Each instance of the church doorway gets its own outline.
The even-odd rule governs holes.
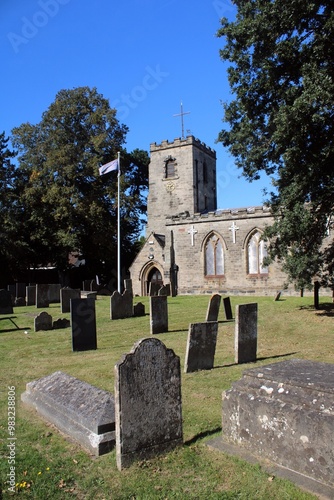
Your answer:
[[[146,284],[147,282],[146,294],[149,295],[150,287],[154,287],[154,289],[158,289],[162,287],[163,285],[163,281],[161,272],[155,267],[153,267],[149,272],[148,274]]]

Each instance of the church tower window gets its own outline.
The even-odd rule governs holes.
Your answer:
[[[165,162],[165,169],[164,176],[166,179],[175,177],[176,175],[176,159],[171,156],[169,156],[165,159],[164,164]]]
[[[257,275],[268,274],[268,267],[264,266],[263,263],[264,258],[267,256],[267,250],[265,242],[261,238],[262,234],[258,231],[252,234],[248,242],[247,248],[248,252],[248,274]]]
[[[216,234],[212,234],[208,239],[205,245],[205,276],[220,276],[224,275],[224,256],[223,245],[221,240]]]

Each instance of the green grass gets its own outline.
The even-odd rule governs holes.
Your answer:
[[[252,465],[238,459],[208,448],[204,443],[210,438],[221,435],[221,393],[242,376],[243,371],[255,364],[234,365],[234,321],[226,322],[221,310],[214,370],[183,374],[184,361],[189,323],[204,321],[209,298],[205,296],[168,297],[169,332],[155,336],[180,356],[182,375],[182,397],[184,445],[167,454],[135,464],[121,472],[116,468],[115,451],[98,458],[93,458],[50,425],[38,417],[35,412],[21,403],[20,396],[28,382],[60,370],[105,390],[114,392],[114,366],[124,353],[129,352],[136,341],[149,336],[149,316],[110,321],[110,297],[98,297],[96,304],[98,347],[97,351],[71,352],[71,328],[34,333],[34,318],[40,311],[33,307],[15,308],[16,322],[21,328],[30,328],[27,335],[23,330],[6,332],[12,325],[1,320],[0,342],[1,346],[1,484],[4,498],[15,496],[39,499],[182,499],[259,500],[306,499],[316,498],[287,481],[272,477],[258,465]],[[314,311],[311,297],[284,297],[276,303],[272,297],[232,297],[232,310],[238,303],[259,302],[258,337],[258,366],[295,357],[333,363],[333,308],[329,298],[321,298],[320,310]],[[7,440],[7,395],[9,386],[16,387],[16,444],[15,469],[17,492],[12,496],[8,491],[7,476],[9,472]],[[70,315],[60,313],[60,304],[52,304],[48,310],[54,320]],[[148,314],[148,298],[136,298],[144,303]]]

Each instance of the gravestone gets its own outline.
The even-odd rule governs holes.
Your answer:
[[[152,458],[158,454],[164,453],[182,444],[182,411],[180,365],[180,359],[157,338],[149,338],[141,340],[135,344],[130,353],[125,355],[115,367],[115,412],[116,434],[116,454],[117,466],[119,470],[129,466],[135,461]]]
[[[47,284],[37,284],[36,287],[36,307],[39,308],[44,308],[49,307],[49,285]]]
[[[12,284],[7,286],[7,290],[11,293],[12,297],[12,300],[14,300],[16,295],[16,285],[14,284]]]
[[[271,464],[278,465],[277,471],[286,476],[287,470],[290,475],[289,479],[305,487],[307,477],[309,489],[323,494],[330,491],[327,487],[331,487],[331,494],[324,498],[334,498],[334,406],[334,364],[324,363],[298,359],[292,359],[244,371],[242,378],[232,384],[232,388],[223,393],[222,418],[222,437],[212,441],[213,447],[226,451],[225,445],[231,446],[230,451],[238,456],[246,450],[259,460],[269,460]]]
[[[62,314],[71,312],[70,311],[70,305],[71,299],[76,299],[80,298],[81,294],[81,293],[80,289],[64,288],[63,287],[60,291],[60,295],[61,311]]]
[[[126,291],[132,294],[133,296],[133,292],[132,279],[125,279],[124,282],[124,287],[125,291]]]
[[[278,292],[277,292],[275,296],[274,301],[279,301],[281,296],[281,291],[280,291]]]
[[[158,294],[158,292],[161,287],[161,285],[157,283],[150,282],[149,287],[149,296],[157,296]]]
[[[162,285],[160,289],[159,287],[158,294],[159,296],[168,295],[167,291],[167,287],[163,285],[163,287]]]
[[[218,321],[219,312],[221,300],[221,296],[218,294],[214,294],[210,299],[208,306],[206,317],[206,321],[214,321],[212,322]]]
[[[72,351],[78,351],[93,350],[97,349],[96,321],[95,310],[95,299],[86,299],[76,298],[71,300],[71,317],[72,339]]]
[[[14,303],[14,307],[19,307],[26,306],[26,299],[23,297],[16,297]]]
[[[62,372],[59,371],[40,379],[27,383],[26,390],[21,397],[22,401],[36,410],[39,415],[54,425],[62,432],[73,439],[91,453],[97,456],[107,453],[115,447],[115,403],[113,395],[106,391],[99,389]]]
[[[0,314],[13,314],[12,296],[10,292],[10,291],[4,289],[0,289]]]
[[[167,296],[150,296],[150,334],[157,334],[161,333],[168,332],[168,307]]]
[[[60,318],[54,321],[53,322],[53,329],[60,329],[67,328],[71,326],[70,320],[69,320],[65,318]]]
[[[141,302],[137,302],[139,303],[134,304],[133,311],[133,316],[137,317],[144,316],[145,316],[145,305]]]
[[[122,295],[117,291],[114,292],[111,297],[111,312],[110,312],[112,320],[117,319],[121,319],[128,318],[133,316],[133,295],[130,291],[125,290]]]
[[[43,331],[52,330],[52,316],[46,312],[42,312],[37,316],[35,317],[34,322],[34,330],[35,332],[43,330]]]
[[[26,304],[27,306],[31,306],[36,305],[36,285],[30,285],[26,287]]]
[[[202,370],[208,370],[213,368],[214,364],[214,359],[216,347],[218,328],[218,322],[206,322],[204,323],[198,323],[190,324],[189,328],[186,351],[184,371],[186,373]]]
[[[15,296],[16,298],[21,297],[25,298],[26,286],[26,284],[24,283],[19,282],[15,284]]]
[[[231,304],[230,297],[226,297],[224,298],[223,299],[223,303],[225,314],[226,321],[227,320],[232,320],[233,318],[232,309]]]
[[[49,302],[52,303],[60,303],[60,293],[61,285],[59,284],[49,284]]]
[[[235,343],[235,362],[239,364],[244,363],[252,362],[256,361],[257,353],[257,303],[251,303],[247,304],[236,305]]]
[[[96,300],[97,296],[97,292],[93,291],[81,291],[80,297],[83,298],[91,298],[95,300]]]

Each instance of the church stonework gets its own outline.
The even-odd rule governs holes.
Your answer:
[[[159,145],[155,143],[150,146],[151,159],[149,167],[149,186],[146,237],[146,242],[132,264],[130,270],[134,294],[141,296],[149,295],[149,291],[162,285],[170,285],[172,295],[183,294],[217,294],[274,295],[283,288],[286,277],[276,262],[267,267],[262,264],[266,253],[266,248],[261,236],[266,226],[272,224],[273,220],[269,207],[259,206],[234,209],[217,209],[216,160],[216,152],[191,135],[185,138],[176,139],[172,142],[164,141]],[[296,293],[292,288],[288,293]]]

